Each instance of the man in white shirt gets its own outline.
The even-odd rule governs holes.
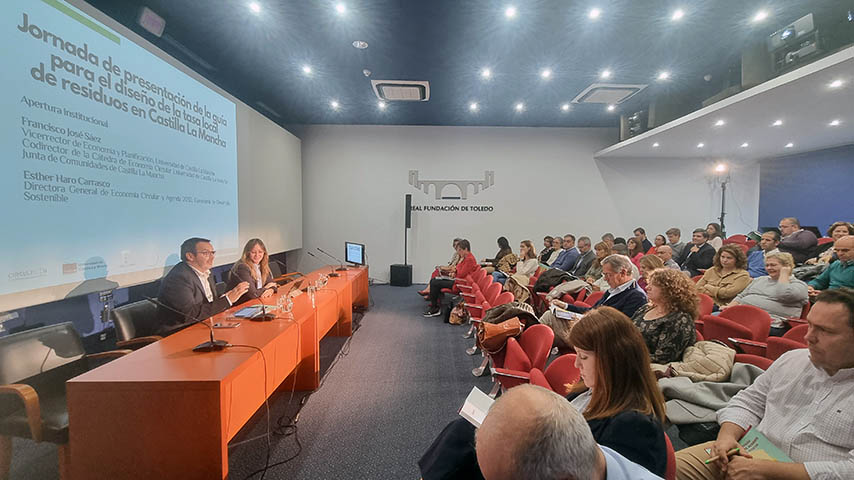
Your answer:
[[[544,388],[530,385],[520,385],[507,391],[493,404],[476,434],[476,444],[477,460],[484,478],[488,480],[546,480],[555,479],[634,480],[661,479],[642,467],[630,461],[613,450],[597,444],[585,419],[565,398]]]
[[[854,290],[842,288],[821,293],[808,316],[809,329],[805,337],[808,348],[790,351],[779,358],[751,386],[735,395],[717,414],[721,428],[716,441],[693,446],[677,452],[677,475],[679,479],[720,479],[725,474],[727,479],[832,479],[839,480],[854,479]],[[727,458],[726,452],[740,445],[737,441],[748,428],[756,428],[795,462],[785,463],[753,458],[741,452]],[[708,465],[703,461],[716,455],[722,459]]]
[[[215,285],[209,270],[213,266],[215,251],[209,240],[203,238],[193,237],[182,243],[180,252],[182,261],[174,266],[161,281],[157,299],[169,309],[158,305],[159,334],[168,334],[197,320],[202,320],[226,310],[248,290],[249,286],[248,282],[242,282],[221,296],[217,297]]]

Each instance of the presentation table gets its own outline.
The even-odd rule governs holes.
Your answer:
[[[317,290],[313,306],[309,293],[293,298],[292,318],[277,310],[275,320],[262,322],[231,318],[233,312],[259,300],[245,303],[211,318],[214,322],[241,321],[239,328],[215,330],[216,338],[234,345],[221,351],[203,353],[193,352],[193,347],[209,339],[209,327],[197,324],[68,381],[66,385],[69,416],[69,447],[72,479],[114,479],[225,478],[228,473],[227,444],[275,390],[314,390],[319,384],[319,342],[325,335],[348,336],[352,333],[352,307],[368,305],[368,272],[366,268],[351,268],[329,279],[326,286]],[[307,275],[303,288],[331,270],[326,268]],[[263,300],[265,304],[274,306],[288,288],[281,288],[280,293]]]

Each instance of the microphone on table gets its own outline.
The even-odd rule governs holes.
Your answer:
[[[335,270],[340,271],[345,271],[349,269],[343,265],[345,264],[341,260],[325,251],[318,247],[316,247],[318,251],[328,256],[334,260],[339,263],[340,267]]]
[[[152,302],[158,306],[178,314],[184,317],[193,320],[188,326],[197,323],[203,324],[209,328],[210,334],[210,340],[193,347],[193,351],[198,352],[203,352],[218,351],[222,350],[229,345],[227,341],[223,340],[216,340],[214,337],[214,330],[212,325],[204,322],[204,320],[192,317],[172,307],[165,304],[154,298],[144,296],[144,298]]]
[[[331,272],[327,275],[330,277],[336,277],[340,276],[339,274],[335,272],[334,267],[330,266]],[[316,259],[317,260],[322,262],[322,261],[318,256],[314,255],[311,251],[307,250],[305,252],[310,256]]]
[[[250,317],[250,321],[260,322],[263,321],[271,321],[276,318],[276,315],[272,313],[267,313],[266,308],[266,303],[265,305],[262,298],[258,298],[260,304],[262,307],[262,314]]]

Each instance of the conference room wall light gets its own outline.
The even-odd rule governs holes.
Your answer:
[[[525,107],[524,103],[520,102],[519,102],[515,104],[514,108],[516,112],[520,112],[524,111]]]
[[[471,102],[469,105],[469,110],[473,112],[474,112],[478,111],[479,107],[478,103],[476,102]]]
[[[545,79],[546,80],[550,79],[552,75],[552,73],[551,69],[546,68],[541,70],[540,74],[541,78]]]
[[[680,9],[676,9],[671,16],[671,20],[673,21],[677,21],[681,20],[684,16],[685,14],[684,10]]]
[[[329,104],[332,109],[335,110],[339,110],[340,107],[340,103],[336,100],[331,100]]]
[[[485,79],[487,79],[491,78],[492,74],[491,69],[487,68],[483,68],[480,73],[481,77]]]
[[[253,1],[248,4],[248,8],[255,14],[259,14],[261,11],[261,5],[257,2]]]
[[[715,172],[720,173],[725,173],[728,169],[728,165],[725,163],[720,163],[716,164],[715,169],[714,167]]]
[[[302,68],[302,70],[303,74],[307,75],[311,75],[312,74],[312,70],[311,66],[307,65],[303,65]]]
[[[568,112],[570,109],[570,105],[567,103],[565,103],[560,106],[562,107],[560,107],[563,112]]]
[[[336,13],[339,15],[345,15],[347,12],[347,8],[346,4],[342,3],[337,3],[335,6]]]
[[[504,12],[505,17],[509,19],[515,18],[517,14],[517,10],[516,7],[512,6],[507,6]]]
[[[597,20],[601,17],[602,11],[600,8],[593,8],[588,12],[588,17],[593,20]]]

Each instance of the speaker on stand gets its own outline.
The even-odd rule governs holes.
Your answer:
[[[412,198],[411,194],[405,194],[405,209],[404,248],[404,264],[394,264],[390,266],[390,285],[397,286],[408,287],[412,285],[412,266],[408,264],[408,232],[411,227],[411,202]]]

